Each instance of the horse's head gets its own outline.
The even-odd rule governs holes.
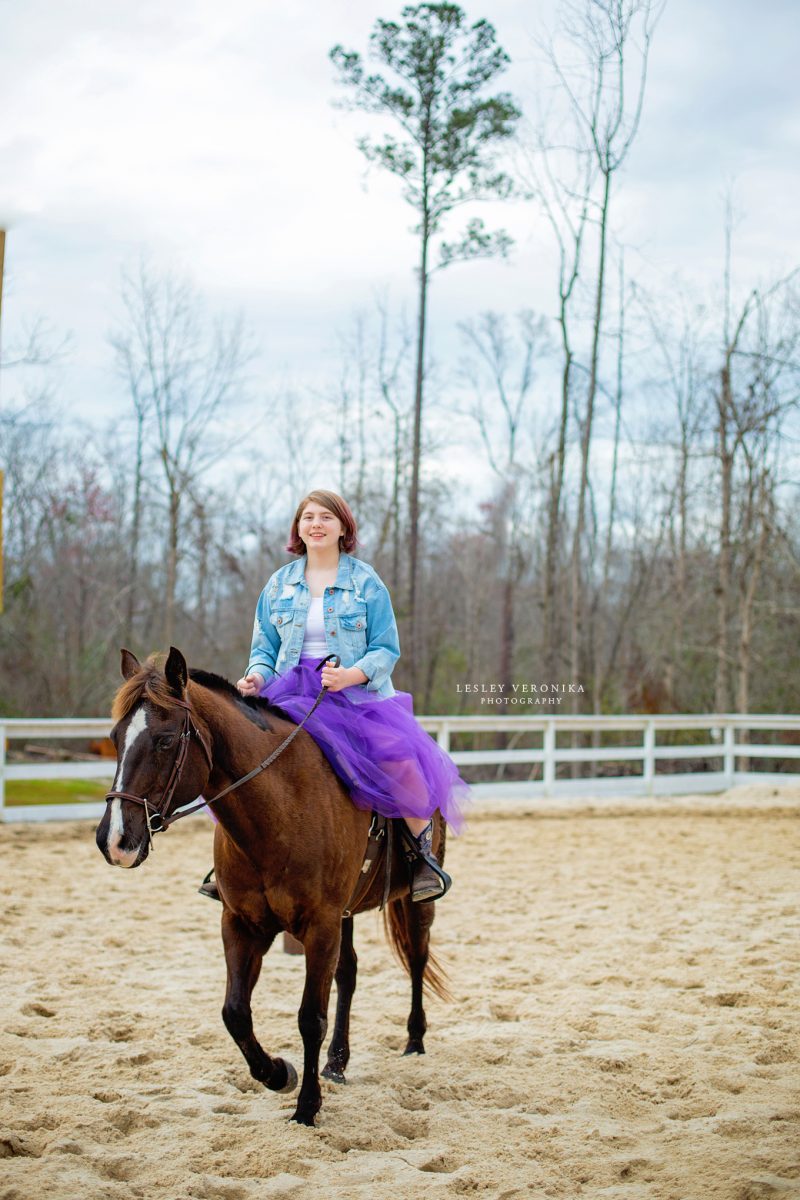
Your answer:
[[[142,665],[128,649],[120,651],[123,682],[114,700],[112,715],[115,722],[111,735],[117,751],[117,770],[106,811],[96,831],[96,844],[110,864],[135,868],[147,858],[150,845],[148,814],[153,823],[199,796],[206,786],[211,768],[207,734],[189,704],[187,693],[188,670],[183,655],[173,647],[162,670],[152,656]]]

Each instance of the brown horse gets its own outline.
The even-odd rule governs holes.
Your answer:
[[[223,905],[222,935],[227,966],[227,989],[221,1017],[244,1056],[253,1077],[275,1092],[293,1091],[298,1074],[288,1061],[267,1054],[254,1035],[250,1000],[266,953],[279,931],[290,931],[305,947],[306,977],[298,1018],[304,1049],[303,1079],[293,1120],[312,1126],[321,1105],[318,1056],[326,1034],[329,997],[334,976],[337,984],[336,1019],[323,1076],[342,1083],[349,1058],[349,1013],[356,981],[353,918],[342,915],[358,881],[367,844],[370,814],[355,807],[315,741],[303,729],[268,769],[215,805],[214,864]],[[145,796],[153,809],[166,796],[165,816],[201,795],[214,795],[249,772],[296,727],[262,699],[243,698],[230,683],[216,675],[187,668],[182,654],[173,647],[162,671],[152,657],[142,665],[127,649],[122,651],[123,684],[114,699],[112,736],[117,752],[116,791],[96,832],[96,843],[110,864],[135,868],[147,859],[151,842]],[[410,902],[407,864],[400,853],[393,864],[386,925],[391,944],[412,979],[412,999],[405,1054],[424,1053],[423,983],[440,996],[448,995],[443,974],[428,948],[434,912],[434,902]],[[378,870],[365,896],[354,908],[355,914],[379,906],[384,885]],[[443,862],[445,827],[437,811],[434,827],[434,853]]]

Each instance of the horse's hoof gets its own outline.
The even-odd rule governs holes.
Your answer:
[[[416,1039],[410,1038],[404,1051],[404,1056],[415,1055],[421,1055],[426,1053],[422,1039]]]
[[[346,1084],[345,1072],[330,1064],[326,1064],[322,1071],[322,1076],[332,1082],[339,1084]]]
[[[296,1070],[290,1062],[283,1060],[287,1075],[287,1080],[284,1086],[273,1090],[280,1094],[285,1094],[293,1092],[297,1086],[298,1082],[298,1075]]]
[[[290,1121],[313,1128],[315,1125],[315,1119],[316,1113],[302,1110],[299,1106],[292,1115]]]

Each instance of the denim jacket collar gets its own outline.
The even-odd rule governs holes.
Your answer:
[[[340,554],[337,574],[334,586],[338,588],[353,589],[352,570],[353,558],[344,552]],[[305,571],[307,556],[303,555],[290,564],[286,573],[284,583],[305,583]]]

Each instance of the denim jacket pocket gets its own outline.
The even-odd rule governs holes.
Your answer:
[[[289,603],[277,607],[270,612],[269,619],[270,623],[275,627],[280,636],[283,642],[289,637],[293,627],[294,615],[294,610],[293,605]]]
[[[366,605],[354,605],[346,611],[339,613],[339,621],[342,643],[342,648],[352,663],[365,653],[367,645],[367,614]]]
[[[342,628],[351,631],[363,631],[365,637],[366,635],[367,621],[366,606],[358,606],[350,611],[339,614],[339,620]]]

